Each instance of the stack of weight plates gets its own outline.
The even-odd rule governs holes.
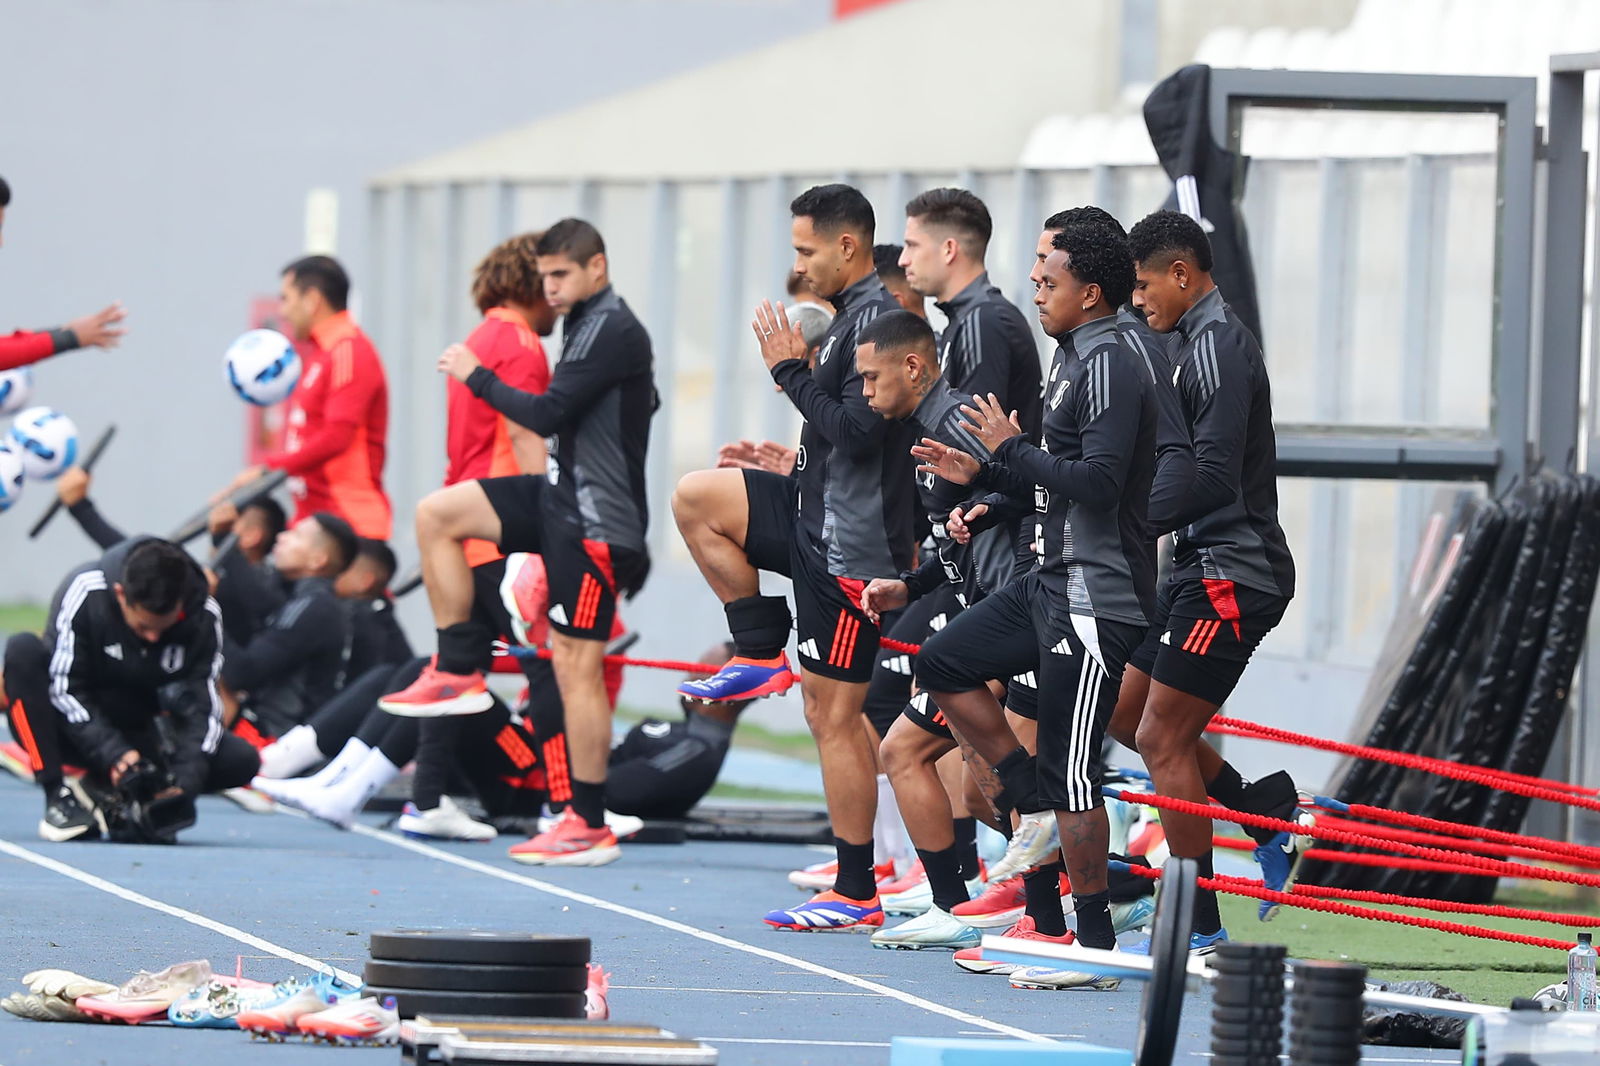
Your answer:
[[[1285,946],[1222,943],[1208,961],[1216,976],[1212,984],[1213,1000],[1211,1043],[1213,1066],[1277,1066],[1281,1052],[1285,987],[1284,982]]]
[[[1293,965],[1294,983],[1290,1030],[1290,1057],[1295,1066],[1356,1066],[1361,1058],[1362,1015],[1364,1004],[1366,968],[1360,965],[1304,960]]]
[[[366,993],[378,997],[393,996],[402,1019],[422,1013],[510,1018],[584,1018],[590,942],[587,938],[500,932],[425,930],[396,930],[371,934],[370,959],[365,968]]]

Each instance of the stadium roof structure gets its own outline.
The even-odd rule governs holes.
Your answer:
[[[466,181],[716,179],[765,175],[1009,168],[1016,165],[1036,125],[1068,104],[1087,114],[1118,108],[1122,90],[1123,5],[1117,0],[1090,0],[1072,5],[1069,20],[1059,0],[913,0],[879,7],[805,34],[515,128],[469,145],[418,160],[374,177],[374,186]],[[1206,30],[1160,6],[1150,36],[1161,41],[1161,52],[1188,55]],[[1208,26],[1222,22],[1261,25],[1268,6],[1246,0],[1218,0]],[[1347,18],[1350,3],[1296,4],[1285,4],[1298,23]]]

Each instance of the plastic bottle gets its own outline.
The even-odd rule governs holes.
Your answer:
[[[1600,1012],[1600,980],[1597,976],[1597,964],[1600,960],[1592,943],[1592,933],[1584,932],[1578,934],[1578,943],[1569,953],[1567,963],[1568,1011]]]

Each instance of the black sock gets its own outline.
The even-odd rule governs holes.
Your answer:
[[[1037,931],[1047,936],[1063,936],[1066,931],[1065,918],[1062,911],[1060,892],[1060,877],[1065,868],[1059,861],[1041,866],[1036,870],[1024,875],[1025,900],[1025,910],[1028,917],[1032,918]]]
[[[573,777],[571,781],[572,796],[571,807],[586,823],[590,828],[600,828],[604,826],[604,800],[605,782],[593,783],[585,782]]]
[[[787,644],[792,621],[787,601],[784,597],[765,597],[757,595],[736,599],[726,604],[724,609],[737,654],[742,657],[757,659],[770,659],[776,657]]]
[[[438,650],[435,667],[441,672],[455,674],[468,674],[482,668],[483,661],[491,655],[491,639],[483,631],[483,627],[473,622],[462,622],[437,630]]]
[[[1000,777],[1009,806],[1020,813],[1038,813],[1042,808],[1038,797],[1037,760],[1020,746],[995,764],[995,772]]]
[[[968,881],[978,878],[980,874],[980,863],[977,848],[977,819],[970,817],[954,819],[955,837],[955,846],[959,859],[961,877]]]
[[[1199,888],[1195,902],[1193,931],[1203,934],[1213,934],[1221,929],[1221,923],[1217,897],[1215,892]],[[1214,877],[1213,855],[1209,850],[1205,855],[1195,860],[1199,868],[1198,877],[1208,879]]]
[[[1298,791],[1291,776],[1285,771],[1280,770],[1249,784],[1244,790],[1239,802],[1230,806],[1249,813],[1286,820],[1293,820],[1299,801]],[[1244,827],[1246,832],[1260,844],[1269,843],[1277,834],[1277,830],[1255,827]]]
[[[873,864],[874,846],[870,840],[864,844],[851,844],[835,836],[834,841],[837,853],[838,867],[834,888],[835,892],[849,899],[863,901],[872,899],[876,894]]]
[[[970,899],[963,877],[958,856],[959,846],[955,846],[939,851],[930,851],[918,848],[916,852],[928,877],[934,905],[948,913],[953,907]]]
[[[1241,805],[1244,801],[1247,785],[1236,769],[1229,763],[1224,761],[1217,774],[1209,781],[1205,783],[1207,794],[1229,808],[1235,810],[1242,810]]]
[[[1115,935],[1109,911],[1109,894],[1105,891],[1084,895],[1073,894],[1078,943],[1085,947],[1108,950],[1115,946]]]

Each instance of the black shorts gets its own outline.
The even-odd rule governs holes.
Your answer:
[[[914,654],[882,648],[878,652],[865,707],[867,715],[880,737],[886,736],[894,721],[903,714],[913,715],[911,685],[916,659]],[[887,636],[901,642],[918,645],[947,625],[962,608],[959,587],[944,582],[931,592],[908,605],[886,629]]]
[[[581,537],[581,533],[564,528],[551,528],[540,506],[545,480],[539,476],[519,475],[478,481],[502,525],[500,544],[501,551],[539,553],[544,559],[549,589],[549,619],[554,629],[570,637],[603,641],[610,639],[618,595],[632,595],[642,583],[649,566],[646,554]]]
[[[823,547],[812,542],[798,525],[798,482],[766,471],[744,470],[748,517],[744,548],[747,559],[759,569],[789,577],[793,581],[799,660],[802,668],[817,675],[847,682],[865,683],[871,680],[879,647],[879,631],[860,607],[866,581],[830,574]]]
[[[1129,663],[1162,684],[1219,706],[1231,695],[1255,649],[1282,618],[1290,600],[1229,581],[1184,579],[1163,584],[1157,599],[1156,617]]]
[[[916,674],[920,687],[935,692],[969,691],[996,677],[1010,678],[1033,671],[1038,682],[1038,757],[1040,798],[1051,810],[1084,811],[1101,805],[1103,766],[1101,749],[1127,658],[1144,634],[1142,627],[1070,613],[1063,602],[1031,574],[1009,584],[964,612],[923,647]]]

